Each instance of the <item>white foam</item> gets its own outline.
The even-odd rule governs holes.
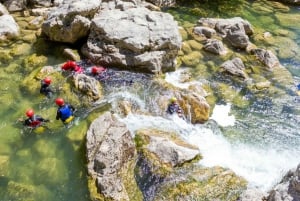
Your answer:
[[[192,125],[182,120],[178,122],[178,119],[166,119],[161,117],[157,117],[131,114],[125,118],[120,120],[124,122],[132,133],[141,128],[154,128],[169,131],[175,131],[178,133],[190,143],[198,146],[203,158],[200,162],[203,165],[208,167],[217,166],[221,166],[233,170],[236,174],[245,178],[251,187],[256,187],[266,192],[272,188],[275,183],[279,181],[288,170],[296,167],[300,160],[300,155],[298,150],[292,150],[278,151],[271,147],[259,148],[245,144],[232,144],[222,135],[215,134],[212,130],[205,128],[201,125]]]
[[[233,126],[235,123],[235,117],[233,115],[229,115],[231,107],[231,104],[227,103],[229,104],[223,105],[215,105],[214,109],[213,110],[212,116],[209,118],[215,120],[219,125],[224,127],[229,126]]]

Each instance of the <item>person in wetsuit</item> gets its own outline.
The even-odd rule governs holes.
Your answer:
[[[171,115],[176,113],[179,117],[183,118],[184,116],[182,110],[180,106],[177,102],[177,98],[176,97],[172,97],[170,100],[170,102],[167,109],[167,113]]]
[[[75,72],[76,73],[83,73],[84,71],[84,70],[81,66],[77,65],[78,64],[74,61],[67,61],[62,67],[61,66],[62,70]]]
[[[66,124],[70,123],[74,118],[74,115],[75,109],[72,105],[68,104],[65,104],[64,100],[61,98],[57,98],[55,101],[55,102],[58,106],[56,117],[56,120],[60,120],[59,119],[65,124]]]
[[[33,110],[31,109],[30,109],[26,111],[26,116],[29,118],[25,119],[25,120],[23,124],[28,127],[32,128],[36,128],[42,125],[43,122],[49,122],[49,120],[45,119],[42,117],[38,115],[35,115]]]
[[[40,93],[48,97],[49,98],[51,98],[53,95],[53,90],[52,90],[50,85],[51,83],[51,79],[47,77],[41,81]]]

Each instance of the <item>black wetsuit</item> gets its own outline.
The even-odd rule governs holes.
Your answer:
[[[183,116],[181,107],[176,103],[173,103],[169,104],[167,109],[167,113],[173,115],[171,114],[177,113],[179,117],[182,117]]]
[[[47,122],[50,120],[47,120],[38,115],[33,115],[32,117],[28,118],[24,121],[24,125],[30,127],[35,128],[41,125],[42,122]]]
[[[53,90],[51,89],[50,85],[47,84],[43,81],[41,81],[41,84],[40,93],[43,94],[49,98],[51,98],[53,94]]]

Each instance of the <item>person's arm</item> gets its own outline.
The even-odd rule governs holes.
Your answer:
[[[169,106],[168,104],[167,113],[172,114],[174,113],[174,109],[172,104],[170,104]]]
[[[59,120],[61,116],[61,114],[59,110],[57,110],[56,119],[57,120]]]
[[[28,118],[24,120],[23,124],[24,126],[28,126],[32,123],[31,122],[30,118]]]
[[[76,111],[75,107],[69,104],[69,108],[73,111],[71,112],[74,112]]]

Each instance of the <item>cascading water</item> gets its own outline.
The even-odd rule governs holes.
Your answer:
[[[241,120],[230,114],[231,106],[229,102],[227,105],[216,105],[213,111],[211,118],[206,124],[200,125],[193,125],[179,118],[175,117],[168,119],[161,117],[138,115],[131,114],[120,120],[125,123],[132,132],[139,129],[148,127],[177,132],[187,141],[198,146],[203,157],[199,164],[210,167],[215,166],[220,166],[232,169],[237,174],[245,178],[249,183],[249,187],[259,188],[260,190],[267,191],[282,178],[282,177],[288,170],[296,167],[300,160],[299,152],[300,140],[296,141],[289,137],[289,133],[280,133],[287,138],[285,141],[276,140],[275,134],[277,127],[270,128],[266,127],[269,131],[270,135],[260,136],[256,139],[261,142],[258,142],[240,140],[248,135],[250,136],[259,129],[261,133],[265,131],[263,125],[259,128],[252,126],[272,123],[273,119],[261,119],[257,118],[249,119],[249,123],[248,128],[239,133],[244,135],[233,139],[227,138],[224,132],[228,128],[234,130],[237,125],[245,124],[245,120]],[[186,87],[187,84],[181,86],[178,82],[178,76],[180,72],[168,73],[165,79],[177,86]],[[281,119],[277,119],[276,123],[280,123]],[[297,130],[293,130],[290,132],[297,132]],[[291,114],[298,118],[299,116]],[[287,144],[293,146],[286,146]]]

